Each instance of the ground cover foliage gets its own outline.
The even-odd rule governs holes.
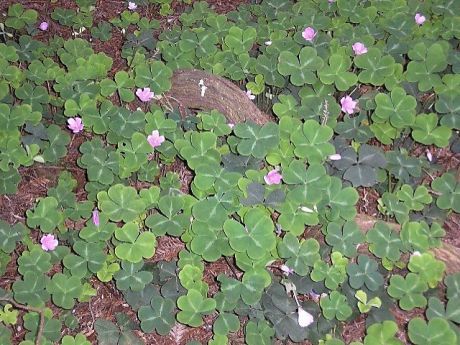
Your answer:
[[[152,6],[166,17],[171,11],[171,1],[145,0],[124,4],[124,12],[108,21],[93,22],[95,0],[75,0],[75,9],[55,7],[47,20],[38,19],[46,15],[16,3],[8,7],[0,31],[0,194],[14,196],[21,180],[21,169],[32,166],[55,167],[68,155],[68,146],[77,139],[80,143],[77,165],[87,173],[83,194],[76,195],[77,181],[71,170],[61,169],[57,182],[16,224],[0,220],[0,261],[2,273],[12,264],[20,278],[0,290],[0,344],[11,344],[18,324],[27,331],[20,344],[91,344],[71,310],[96,298],[95,280],[116,287],[135,315],[117,314],[115,319],[96,318],[93,324],[98,344],[144,344],[141,334],[154,333],[167,339],[179,323],[194,328],[208,327],[209,344],[273,344],[277,340],[328,345],[344,344],[341,331],[347,323],[365,319],[365,334],[355,344],[460,344],[460,274],[456,269],[446,272],[446,263],[431,250],[442,245],[444,219],[460,211],[460,188],[458,172],[437,164],[433,152],[437,147],[459,152],[460,102],[460,2],[440,0],[336,0],[267,0],[245,5],[225,15],[217,14],[204,2],[194,2],[169,29],[160,29],[160,21],[139,16],[142,6]],[[213,109],[184,117],[168,94],[174,72],[194,67],[236,82],[274,121],[259,125],[249,122],[235,123]],[[370,187],[378,193],[378,220],[364,233],[356,219],[359,190]],[[113,58],[92,48],[90,40],[109,41],[115,31],[123,34],[122,58],[127,61],[124,69],[113,70]],[[164,238],[177,238],[183,247],[173,260],[157,260],[156,251]],[[72,29],[72,38],[39,39],[50,23]],[[189,186],[167,167],[182,160],[194,175]],[[401,338],[393,311],[419,311],[405,326],[406,335]],[[214,275],[212,285],[204,277],[209,264],[225,261],[232,270]],[[192,91],[204,98],[211,92],[202,80]]]

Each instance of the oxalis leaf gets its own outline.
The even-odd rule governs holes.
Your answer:
[[[442,209],[453,209],[455,212],[460,213],[460,185],[457,181],[454,175],[450,173],[446,173],[441,176],[435,179],[432,183],[432,187],[436,192],[440,193],[436,201],[437,206]]]
[[[343,321],[350,317],[352,313],[352,309],[348,304],[345,296],[336,291],[332,291],[330,295],[321,298],[320,302],[321,308],[323,312],[324,317],[329,320],[336,318],[339,320]]]
[[[303,125],[292,132],[291,139],[295,147],[295,155],[301,158],[306,158],[309,163],[322,163],[327,157],[335,152],[334,146],[329,141],[333,135],[333,130],[329,127],[320,125],[316,120],[307,120]]]
[[[167,299],[160,297],[153,297],[150,302],[150,306],[143,306],[139,308],[138,315],[141,322],[141,329],[145,332],[150,333],[154,331],[161,335],[167,335],[170,331],[175,322],[174,312],[173,312],[175,304],[171,299]]]
[[[316,261],[320,260],[319,249],[319,243],[314,239],[310,239],[299,241],[294,235],[287,233],[284,237],[282,242],[279,242],[277,247],[280,257],[287,260],[285,263],[288,267],[294,270],[298,275],[304,276],[309,273],[309,267],[313,267]]]
[[[270,122],[260,127],[252,123],[243,123],[237,124],[234,128],[234,132],[236,136],[243,139],[237,146],[238,151],[241,155],[246,156],[251,155],[257,158],[264,158],[270,150],[277,146],[279,141],[279,127],[274,123]]]
[[[139,196],[136,190],[132,187],[117,184],[110,187],[108,192],[101,192],[97,194],[99,208],[108,215],[111,220],[129,222],[135,220],[145,209],[145,203]]]
[[[122,243],[118,244],[115,249],[115,253],[120,259],[135,263],[141,262],[143,258],[150,258],[155,254],[156,240],[155,235],[150,232],[139,232],[139,226],[135,223],[131,222],[126,224],[121,228],[117,228],[115,231],[115,238]]]
[[[224,226],[224,231],[230,242],[230,246],[236,251],[246,253],[250,257],[254,259],[258,259],[264,256],[266,252],[274,249],[276,244],[274,230],[274,226],[272,221],[265,212],[259,209],[250,209],[244,217],[244,225],[232,219],[225,221]]]
[[[177,316],[178,321],[185,324],[189,325],[193,327],[198,327],[202,325],[203,321],[201,316],[211,313],[215,309],[216,305],[216,301],[211,298],[204,298],[200,292],[196,290],[192,289],[188,291],[187,296],[182,296],[178,298],[177,304],[180,310]]]
[[[410,339],[414,344],[421,345],[426,345],[430,344],[437,345],[452,345],[456,344],[457,337],[454,331],[450,329],[450,327],[447,321],[443,319],[439,318],[433,318],[427,323],[420,318],[413,318],[409,323],[408,330],[408,334]]]

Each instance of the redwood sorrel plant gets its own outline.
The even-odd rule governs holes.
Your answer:
[[[442,244],[444,218],[460,210],[460,185],[457,173],[435,163],[438,147],[458,154],[460,121],[460,1],[420,0],[257,0],[225,15],[215,13],[206,2],[196,2],[168,26],[139,14],[157,12],[171,14],[171,0],[137,0],[125,3],[120,15],[107,21],[96,20],[97,0],[75,0],[75,9],[56,7],[49,13],[40,13],[16,2],[5,9],[0,34],[0,195],[15,195],[25,167],[61,169],[57,183],[13,224],[0,219],[0,267],[3,274],[7,265],[17,270],[17,280],[0,288],[0,344],[10,344],[19,327],[27,331],[19,344],[89,344],[73,308],[97,298],[96,279],[119,290],[134,313],[94,319],[93,327],[99,344],[144,344],[139,332],[152,333],[184,344],[172,330],[178,323],[193,328],[208,326],[208,344],[272,344],[278,339],[301,343],[340,345],[343,326],[358,319],[367,321],[365,335],[352,344],[403,344],[396,335],[399,325],[413,344],[459,344],[460,273],[454,268],[447,275],[445,257],[437,255]],[[250,122],[234,123],[213,108],[182,118],[167,95],[175,70],[195,68],[235,81],[251,101],[273,116],[274,121],[260,125]],[[359,192],[371,188],[378,196],[378,210],[364,231],[357,209]],[[123,37],[121,55],[126,63],[113,72],[113,58],[92,48],[94,42],[109,41],[114,33]],[[163,237],[174,237],[183,247],[173,261],[159,260],[156,251]],[[86,185],[77,187],[76,175],[62,162],[75,142],[79,143],[77,165],[86,172]],[[209,286],[208,265],[219,260],[228,263],[233,273],[220,272]],[[179,160],[191,171],[192,179],[188,184],[166,168]],[[419,308],[426,314],[396,325],[394,308],[410,311]],[[200,80],[194,89],[203,98],[210,96],[207,81]],[[71,29],[71,39],[49,34],[51,27]]]

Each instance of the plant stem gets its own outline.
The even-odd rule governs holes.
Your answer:
[[[38,313],[40,318],[39,321],[39,325],[36,336],[35,345],[41,345],[41,340],[43,333],[45,321],[44,309],[29,306],[17,303],[17,302],[10,298],[4,297],[0,297],[0,301],[8,302],[18,309],[22,309],[27,311],[34,312]]]

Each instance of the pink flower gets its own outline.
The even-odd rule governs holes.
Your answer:
[[[81,118],[79,117],[75,117],[73,118],[69,118],[67,121],[68,125],[67,127],[74,133],[78,133],[82,131],[83,129],[83,123]]]
[[[137,89],[136,94],[141,101],[144,102],[149,102],[153,99],[154,95],[154,93],[149,89],[151,88],[146,88],[140,89],[141,88]]]
[[[346,113],[351,114],[352,114],[355,112],[357,105],[358,102],[353,100],[350,96],[345,96],[340,99],[341,106],[341,110]]]
[[[284,265],[284,264],[280,266],[280,270],[282,271],[284,275],[288,276],[290,274],[294,273],[294,270],[286,265]]]
[[[247,90],[246,93],[246,94],[250,100],[254,100],[255,99],[255,95],[253,95],[251,90]]]
[[[48,29],[49,25],[47,22],[42,22],[41,24],[40,22],[39,28],[40,30],[45,31]]]
[[[129,10],[133,10],[137,9],[137,7],[136,3],[132,2],[129,2],[128,4],[128,8]]]
[[[155,148],[159,146],[165,141],[165,137],[159,135],[159,131],[157,130],[153,130],[151,134],[147,138],[148,143],[153,147],[151,148]]]
[[[276,169],[272,170],[266,175],[264,177],[265,182],[269,185],[278,184],[282,183],[281,182],[282,176]]]
[[[331,156],[330,154],[328,158],[333,161],[341,160],[341,158],[342,158],[340,154],[332,154]]]
[[[302,33],[302,37],[306,40],[311,42],[315,37],[317,33],[312,27],[306,27]]]
[[[426,17],[420,14],[421,13],[416,13],[415,17],[414,17],[416,24],[421,25],[426,21]]]
[[[361,55],[367,53],[368,51],[367,47],[362,43],[361,42],[357,42],[352,45],[353,52],[354,50],[355,55]]]
[[[99,212],[97,208],[93,210],[92,214],[92,218],[93,224],[98,227],[99,227],[100,223],[99,214]]]
[[[50,251],[55,249],[58,245],[58,241],[52,234],[48,234],[43,236],[40,241],[42,249],[45,251]]]

